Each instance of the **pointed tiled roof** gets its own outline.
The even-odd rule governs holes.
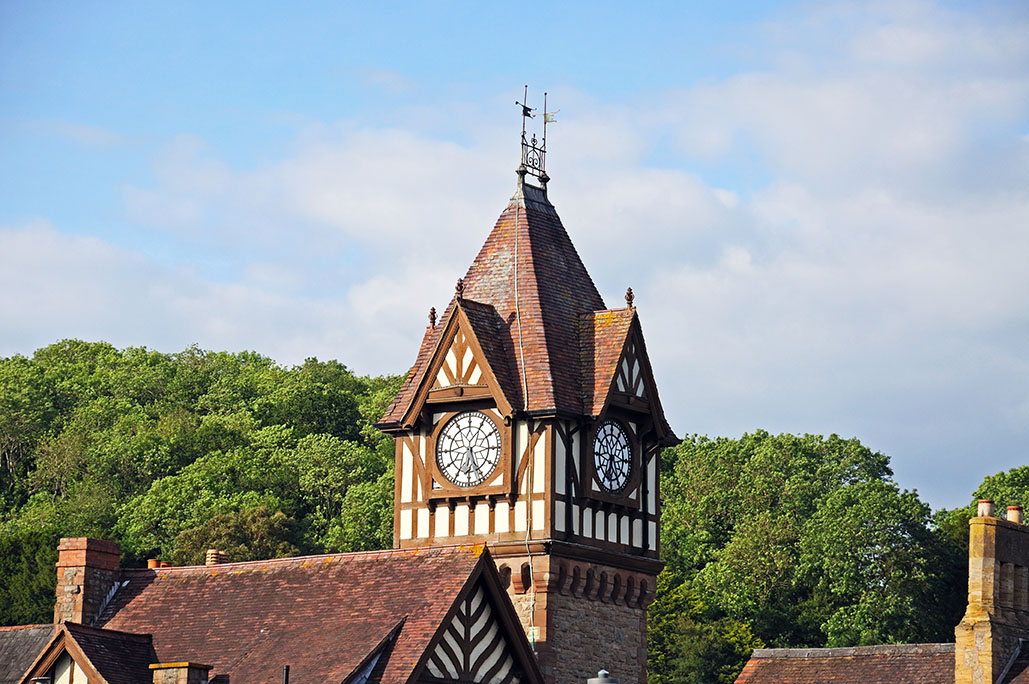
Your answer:
[[[127,585],[117,593],[102,618],[106,628],[153,635],[153,646],[160,661],[194,661],[212,665],[211,676],[230,674],[232,684],[257,684],[268,681],[287,663],[297,681],[344,681],[369,663],[369,657],[381,651],[374,681],[403,682],[410,678],[448,611],[481,562],[492,564],[482,546],[454,546],[415,550],[400,550],[330,555],[183,568],[123,570]]]
[[[525,395],[517,407],[533,413],[558,413],[579,415],[583,413],[582,389],[583,383],[579,361],[578,319],[582,313],[606,308],[603,301],[544,191],[526,184],[521,186],[504,211],[463,279],[464,299],[490,306],[495,310],[505,354],[510,357],[507,385]],[[417,359],[395,403],[381,421],[384,427],[399,424],[414,398],[441,331],[452,314],[457,300],[456,296],[445,311],[441,325],[427,330]]]

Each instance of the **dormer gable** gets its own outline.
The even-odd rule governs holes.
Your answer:
[[[585,411],[600,421],[613,409],[630,413],[649,415],[653,420],[653,427],[662,446],[678,442],[665,419],[638,317],[634,306],[623,309],[593,311],[582,316],[580,322],[581,357],[584,370]]]
[[[450,402],[492,398],[502,416],[511,417],[518,392],[508,365],[508,356],[503,346],[505,324],[492,306],[464,299],[456,299],[444,322],[413,399],[406,411],[402,422],[403,426],[412,426],[427,403]]]
[[[56,627],[53,637],[22,677],[19,684],[28,684],[46,677],[53,684],[137,684],[151,680],[150,664],[157,661],[150,634],[136,634],[90,627],[73,623],[62,623]]]

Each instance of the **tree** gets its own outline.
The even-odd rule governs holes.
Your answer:
[[[660,586],[655,606],[662,606],[663,591],[703,597],[703,619],[688,615],[676,624],[654,620],[649,640],[656,645],[692,640],[731,674],[741,669],[747,654],[732,648],[727,633],[751,633],[754,641],[780,647],[847,645],[948,639],[956,618],[942,611],[935,595],[947,593],[949,565],[939,562],[948,554],[941,535],[930,526],[930,509],[912,492],[900,491],[892,480],[887,457],[863,447],[857,440],[836,437],[778,435],[758,432],[735,439],[692,437],[662,454],[663,548],[669,579]],[[679,657],[679,679],[694,671],[704,659]],[[657,678],[671,676],[658,661],[652,673]],[[737,630],[718,630],[731,620]],[[668,628],[679,631],[672,635],[658,633]],[[703,630],[689,621],[708,625]]]
[[[0,358],[0,539],[4,541],[46,538],[50,550],[61,535],[105,537],[120,542],[129,564],[155,555],[184,562],[200,561],[206,548],[223,545],[232,557],[249,558],[383,547],[392,541],[392,441],[373,427],[402,381],[402,377],[358,377],[339,362],[310,360],[288,369],[255,352],[212,352],[193,347],[172,355],[141,348],[117,349],[108,344],[65,340],[39,350],[31,357]],[[36,573],[19,571],[14,565],[0,563],[0,587],[29,598],[37,615],[52,610],[52,563],[39,554],[14,550],[15,557],[35,565]],[[46,577],[46,593],[36,593],[30,579]]]

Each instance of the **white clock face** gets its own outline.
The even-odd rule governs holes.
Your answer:
[[[452,483],[460,487],[471,487],[481,484],[491,475],[498,465],[501,454],[501,442],[499,430],[491,418],[485,414],[477,411],[465,411],[451,418],[442,429],[437,440],[436,449],[436,462],[441,473]]]
[[[628,436],[622,426],[613,421],[604,421],[598,428],[594,443],[594,461],[596,477],[602,488],[610,493],[619,493],[628,483],[631,467],[631,450]]]

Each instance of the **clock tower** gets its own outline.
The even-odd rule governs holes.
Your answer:
[[[548,682],[582,682],[603,667],[623,682],[646,682],[646,614],[659,570],[659,450],[677,441],[664,417],[630,288],[624,308],[607,309],[546,194],[545,141],[527,140],[523,123],[522,154],[516,190],[438,321],[433,311],[414,365],[378,427],[394,436],[396,444],[394,546],[400,548],[487,542]]]

